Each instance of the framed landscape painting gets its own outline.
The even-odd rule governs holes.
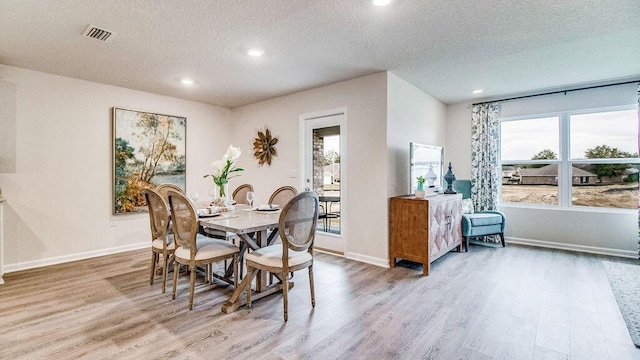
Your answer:
[[[184,190],[186,186],[186,118],[182,117],[125,109],[113,107],[113,214],[120,214],[147,211],[146,204],[142,190],[146,188],[153,188],[162,183],[169,183],[177,185]]]

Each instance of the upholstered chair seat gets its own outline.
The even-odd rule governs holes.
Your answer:
[[[272,246],[267,246],[247,254],[246,257],[247,261],[251,261],[262,264],[268,267],[275,267],[279,268],[283,267],[283,244],[277,244]],[[307,251],[296,251],[289,249],[288,253],[289,263],[289,267],[295,267],[312,260],[312,255]]]
[[[221,257],[232,257],[234,253],[238,253],[238,247],[224,240],[207,238],[199,235],[196,240],[198,247],[196,254],[195,252],[194,260],[202,260]],[[183,259],[186,261],[190,260],[191,252],[189,247],[179,247],[174,253],[177,258]]]
[[[164,241],[161,239],[156,239],[152,241],[152,247],[155,249],[162,250]],[[174,251],[175,249],[175,242],[172,241],[168,243],[166,249],[169,251]]]

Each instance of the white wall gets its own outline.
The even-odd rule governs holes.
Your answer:
[[[290,171],[299,174],[299,115],[341,108],[347,108],[348,195],[349,205],[345,217],[346,256],[382,265],[388,264],[388,197],[405,193],[408,180],[408,142],[413,141],[445,147],[445,160],[452,161],[457,178],[470,178],[470,102],[445,106],[393,74],[384,72],[301,92],[230,110],[224,108],[7,66],[0,65],[0,103],[8,106],[2,114],[0,139],[16,136],[11,146],[0,147],[0,163],[10,165],[0,168],[0,186],[8,201],[5,205],[5,272],[148,246],[148,219],[146,214],[112,216],[111,111],[112,106],[183,116],[187,117],[187,192],[197,191],[203,200],[213,183],[202,176],[210,172],[210,162],[220,157],[229,144],[240,146],[244,152],[238,164],[247,170],[238,178],[232,179],[230,189],[245,182],[254,184],[258,203],[265,202],[274,189],[285,184],[300,187],[301,179],[289,177]],[[628,255],[635,254],[637,230],[636,214],[605,214],[595,212],[559,210],[550,211],[503,207],[508,217],[507,235],[510,240],[519,240],[551,246]],[[576,94],[571,106],[583,108],[585,103],[595,107],[634,103],[635,89],[630,85],[625,89]],[[252,142],[257,130],[267,125],[279,139],[278,156],[270,167],[259,167],[251,154]],[[561,110],[559,103],[553,99],[537,98],[536,102],[504,103],[503,116]]]
[[[177,115],[187,117],[187,192],[197,191],[200,198],[206,198],[212,182],[201,177],[210,172],[210,162],[220,157],[230,143],[244,150],[238,164],[247,170],[231,181],[230,188],[246,182],[254,184],[258,203],[266,202],[273,189],[283,185],[300,186],[302,179],[289,177],[291,172],[299,174],[299,115],[341,108],[347,109],[347,162],[349,204],[344,215],[347,244],[345,256],[385,266],[388,262],[388,197],[406,192],[408,165],[408,142],[413,141],[444,146],[444,105],[393,74],[384,72],[301,92],[230,110],[223,108],[7,66],[0,65],[1,99],[14,107],[9,116],[4,116],[3,125],[15,132],[15,152],[2,148],[0,160],[16,166],[0,173],[0,186],[8,201],[5,205],[5,271],[13,271],[148,246],[148,218],[146,214],[112,215],[111,110],[113,106]],[[258,167],[251,150],[256,131],[267,126],[279,137],[278,154],[271,166]]]
[[[5,99],[15,98],[15,119],[3,120],[15,126],[15,154],[1,153],[0,157],[15,157],[15,171],[0,173],[0,184],[4,196],[9,201],[5,205],[5,271],[11,271],[119,251],[148,245],[150,238],[147,214],[112,215],[111,108],[114,106],[187,117],[187,191],[198,191],[205,198],[209,182],[201,177],[209,171],[209,163],[224,152],[230,135],[230,110],[203,104],[7,66],[0,65],[0,79],[4,85],[0,95]]]
[[[451,162],[453,171],[457,179],[470,179],[471,175],[471,103],[459,103],[446,106],[446,136],[445,159],[445,163]]]
[[[240,164],[247,170],[240,177],[231,181],[231,188],[245,182],[252,183],[255,189],[257,203],[265,202],[273,190],[284,185],[292,185],[300,190],[301,178],[289,178],[289,171],[299,172],[299,115],[343,108],[347,109],[347,181],[348,206],[343,218],[345,231],[343,235],[347,240],[345,256],[379,264],[386,264],[388,257],[386,173],[387,165],[386,137],[387,93],[387,74],[382,72],[371,75],[329,85],[233,109],[232,142],[242,147],[243,153]],[[266,126],[279,138],[277,149],[279,156],[274,159],[271,166],[258,167],[257,162],[251,155],[252,142],[257,130]]]
[[[16,128],[16,92],[15,85],[0,78],[0,173],[15,172],[16,144],[16,138],[15,134]]]
[[[507,217],[506,237],[510,241],[542,246],[633,257],[637,257],[637,238],[638,234],[637,213],[633,211],[617,211],[613,213],[607,213],[600,210],[569,209],[546,210],[529,208],[521,206],[504,205],[500,207]],[[507,117],[548,113],[552,112],[635,104],[637,102],[636,83],[618,86],[572,92],[556,95],[538,97],[502,103],[502,116]],[[456,176],[460,179],[469,179],[471,162],[470,156],[471,116],[471,102],[447,105],[447,156],[455,164]],[[465,140],[461,142],[457,141],[458,137]]]
[[[445,147],[446,135],[446,108],[444,104],[392,73],[388,72],[387,100],[387,141],[388,163],[387,177],[388,181],[388,198],[409,193],[409,143],[414,142],[429,145]],[[448,152],[447,147],[444,154]]]

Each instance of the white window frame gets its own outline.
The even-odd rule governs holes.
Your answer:
[[[534,120],[540,118],[558,117],[559,123],[559,151],[557,160],[518,160],[500,161],[501,168],[505,165],[530,164],[558,164],[558,205],[505,202],[501,201],[500,206],[536,208],[564,209],[607,212],[608,213],[636,213],[637,209],[630,209],[599,207],[577,206],[573,205],[571,200],[573,183],[569,180],[564,179],[571,179],[571,170],[573,164],[597,164],[602,163],[606,164],[625,163],[640,164],[640,158],[587,159],[570,159],[570,118],[574,115],[630,110],[638,110],[637,105],[620,106],[577,110],[501,118],[499,123],[511,121]],[[500,181],[500,198],[502,198],[502,184]],[[502,139],[502,133],[499,138]]]

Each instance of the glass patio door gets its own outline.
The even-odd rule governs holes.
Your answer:
[[[343,210],[345,205],[344,186],[343,179],[345,178],[344,155],[343,148],[344,140],[341,129],[345,117],[343,113],[304,118],[304,165],[303,190],[314,190],[318,194],[320,201],[320,214],[316,231],[315,247],[321,249],[342,254],[344,253],[343,228],[345,212]]]

